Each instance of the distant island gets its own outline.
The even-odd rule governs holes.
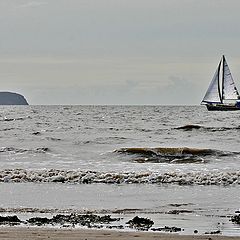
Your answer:
[[[29,105],[27,101],[24,96],[21,95],[21,94],[10,92],[0,92],[0,105]]]

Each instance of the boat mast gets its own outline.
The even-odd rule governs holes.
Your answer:
[[[225,65],[223,63],[224,59],[224,55],[222,60],[221,58],[218,68],[218,92],[221,104],[222,102],[223,104],[223,98],[221,94],[220,87],[220,79],[219,75],[220,73],[221,61],[223,66]]]
[[[223,54],[222,59],[222,95],[221,102],[223,102],[224,97],[225,99],[224,94],[224,79],[225,65],[225,57]]]

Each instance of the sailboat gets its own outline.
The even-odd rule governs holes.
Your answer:
[[[238,91],[235,85],[233,78],[226,60],[225,56],[223,55],[220,61],[216,71],[211,82],[203,99],[201,103],[202,105],[206,105],[207,109],[210,111],[227,111],[240,110],[240,96]]]

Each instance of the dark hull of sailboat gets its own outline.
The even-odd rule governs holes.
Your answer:
[[[240,107],[236,105],[226,105],[220,104],[218,105],[206,105],[209,112],[210,111],[233,111],[240,110]]]

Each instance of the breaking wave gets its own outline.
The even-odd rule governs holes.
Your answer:
[[[217,152],[217,150],[207,149],[188,148],[186,147],[173,148],[164,147],[160,147],[156,148],[123,148],[114,151],[121,153],[138,154],[144,154],[149,155],[153,154],[158,155],[182,155],[186,154],[197,155],[211,155]]]
[[[27,207],[15,207],[17,208],[12,207],[8,207],[4,208],[5,207],[0,207],[0,213],[32,213],[49,214],[64,213],[71,214],[75,213],[73,214],[97,214],[116,213],[134,213],[137,211],[144,211],[141,209],[118,209],[113,211],[108,209],[96,209],[92,210],[88,209],[65,208],[64,209],[60,208],[47,208]]]
[[[25,182],[40,183],[58,183],[81,184],[103,183],[106,184],[167,184],[190,185],[240,185],[240,170],[236,171],[228,172],[215,171],[211,172],[190,172],[186,173],[174,172],[167,173],[145,172],[102,172],[92,171],[70,170],[60,170],[56,169],[42,170],[9,169],[8,169],[0,171],[0,182],[6,182],[4,183],[12,182],[27,183]]]
[[[50,151],[50,149],[46,147],[42,147],[34,149],[25,149],[10,147],[4,147],[0,148],[0,153],[8,153],[6,152],[11,153],[45,153]]]
[[[102,137],[96,138],[92,140],[85,140],[81,141],[83,140],[78,141],[78,140],[74,142],[74,145],[93,145],[91,144],[105,145],[109,143],[112,143],[113,141],[119,143],[123,143],[125,142],[127,138],[125,137],[112,136],[108,136],[106,137]]]
[[[175,129],[183,130],[190,131],[190,130],[204,128],[204,127],[200,125],[195,125],[189,124],[187,125],[186,125],[174,128]]]
[[[0,129],[0,131],[5,131],[16,130],[16,128],[2,128],[4,129]]]
[[[24,118],[23,117],[15,118],[10,118],[4,117],[0,119],[0,121],[8,122],[13,121],[19,121],[20,120],[21,121],[26,119],[27,118],[32,118],[29,116]]]
[[[188,125],[184,125],[179,127],[173,128],[174,129],[187,131],[198,130],[202,130],[210,132],[226,131],[233,130],[240,130],[240,126],[232,127],[207,127],[200,125],[190,124],[186,124]]]
[[[131,157],[131,160],[137,162],[141,163],[150,162],[158,163],[162,162],[177,163],[201,163],[208,162],[208,159],[204,158],[204,157],[209,156],[226,156],[238,154],[239,153],[227,152],[211,149],[207,149],[189,148],[185,147],[173,148],[159,147],[157,148],[122,148],[114,151],[115,153],[126,154],[126,155]]]

